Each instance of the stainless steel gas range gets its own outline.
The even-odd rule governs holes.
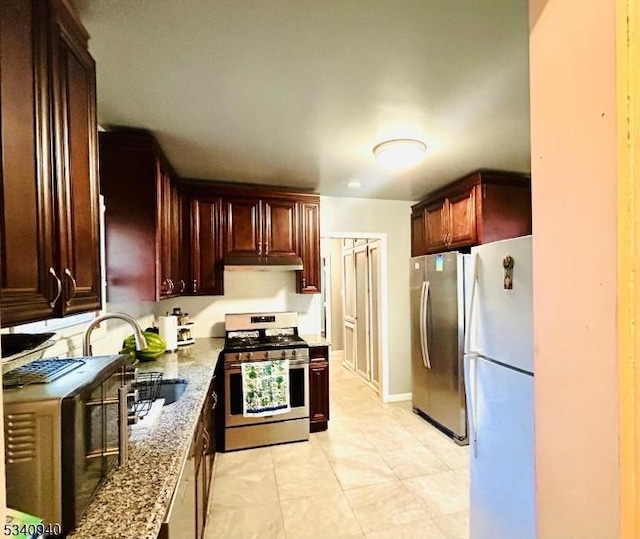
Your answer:
[[[222,450],[226,451],[263,446],[309,439],[309,352],[307,343],[298,336],[298,316],[296,312],[256,313],[230,314],[225,316],[225,347],[223,352],[224,384],[224,426]],[[277,393],[280,388],[279,401],[274,403],[273,393]],[[251,408],[256,403],[263,408]]]

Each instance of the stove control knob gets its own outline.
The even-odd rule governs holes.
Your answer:
[[[292,350],[292,356],[294,356],[295,358],[296,354],[296,350]]]
[[[286,352],[284,351],[283,352],[282,350],[281,355],[283,358],[286,356]]]
[[[253,355],[253,353],[252,352],[248,352],[247,357],[247,359],[252,359]]]
[[[240,360],[241,356],[241,354],[239,353],[236,354],[236,359],[239,360]]]

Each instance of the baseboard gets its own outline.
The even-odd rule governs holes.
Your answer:
[[[396,394],[392,394],[388,396],[388,401],[386,402],[395,402],[408,401],[412,400],[412,393],[410,392],[408,393]]]

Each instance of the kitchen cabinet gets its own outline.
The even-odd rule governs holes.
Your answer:
[[[412,241],[411,252],[413,256],[456,249],[465,248],[484,243],[531,234],[531,194],[530,179],[528,175],[499,171],[482,169],[456,181],[432,193],[421,202],[413,206],[411,219]]]
[[[189,220],[191,233],[190,240],[190,257],[191,269],[188,291],[193,294],[212,295],[218,295],[223,294],[223,274],[222,199],[216,196],[194,195],[189,198],[190,206]]]
[[[301,246],[300,253],[303,264],[303,269],[297,273],[297,289],[298,293],[321,293],[321,287],[320,227],[319,220],[320,206],[318,201],[313,202],[301,202],[301,217],[300,229],[301,233]]]
[[[173,498],[159,532],[158,539],[202,539],[206,525],[215,452],[214,429],[214,417],[216,413],[217,397],[214,387],[215,376],[210,385],[194,433],[187,458],[182,470]]]
[[[327,430],[330,417],[329,406],[329,348],[327,344],[322,346],[310,346],[309,352],[310,358],[309,366],[310,420],[310,432],[315,432]]]
[[[226,212],[226,243],[225,254],[247,257],[262,257],[275,256],[296,258],[299,250],[298,221],[299,202],[295,199],[285,198],[259,198],[243,196],[225,198]]]
[[[87,49],[88,35],[67,2],[60,0],[41,1],[7,0],[0,7],[0,93],[2,161],[0,212],[2,223],[0,230],[0,302],[5,326],[100,309],[99,214],[97,172],[95,64]]]
[[[320,202],[319,195],[281,191],[274,189],[257,187],[252,188],[198,181],[187,181],[182,183],[183,194],[189,199],[190,211],[188,221],[191,230],[190,251],[191,274],[187,293],[201,295],[223,293],[224,262],[262,265],[270,257],[299,264],[302,260],[303,270],[297,270],[296,283],[298,293],[319,293],[321,289],[320,238]]]
[[[153,136],[144,130],[124,129],[99,133],[100,153],[100,183],[105,202],[105,224],[107,291],[107,299],[112,302],[138,300],[154,301],[178,295],[186,290],[188,276],[184,274],[185,266],[180,262],[185,248],[182,229],[183,217],[181,194],[177,176]]]

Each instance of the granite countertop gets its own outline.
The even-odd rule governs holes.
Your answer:
[[[141,429],[131,434],[129,444],[129,459],[125,466],[115,469],[96,494],[76,530],[67,537],[75,539],[156,539],[177,483],[180,472],[185,461],[195,428],[220,353],[225,339],[196,339],[196,343],[180,349],[175,353],[168,353],[158,360],[139,364],[140,371],[162,371],[164,379],[181,378],[189,380],[183,396],[173,404],[163,407],[160,415],[155,423],[146,429]]]
[[[318,334],[301,334],[300,337],[304,340],[311,346],[330,346],[331,343],[324,337]]]

